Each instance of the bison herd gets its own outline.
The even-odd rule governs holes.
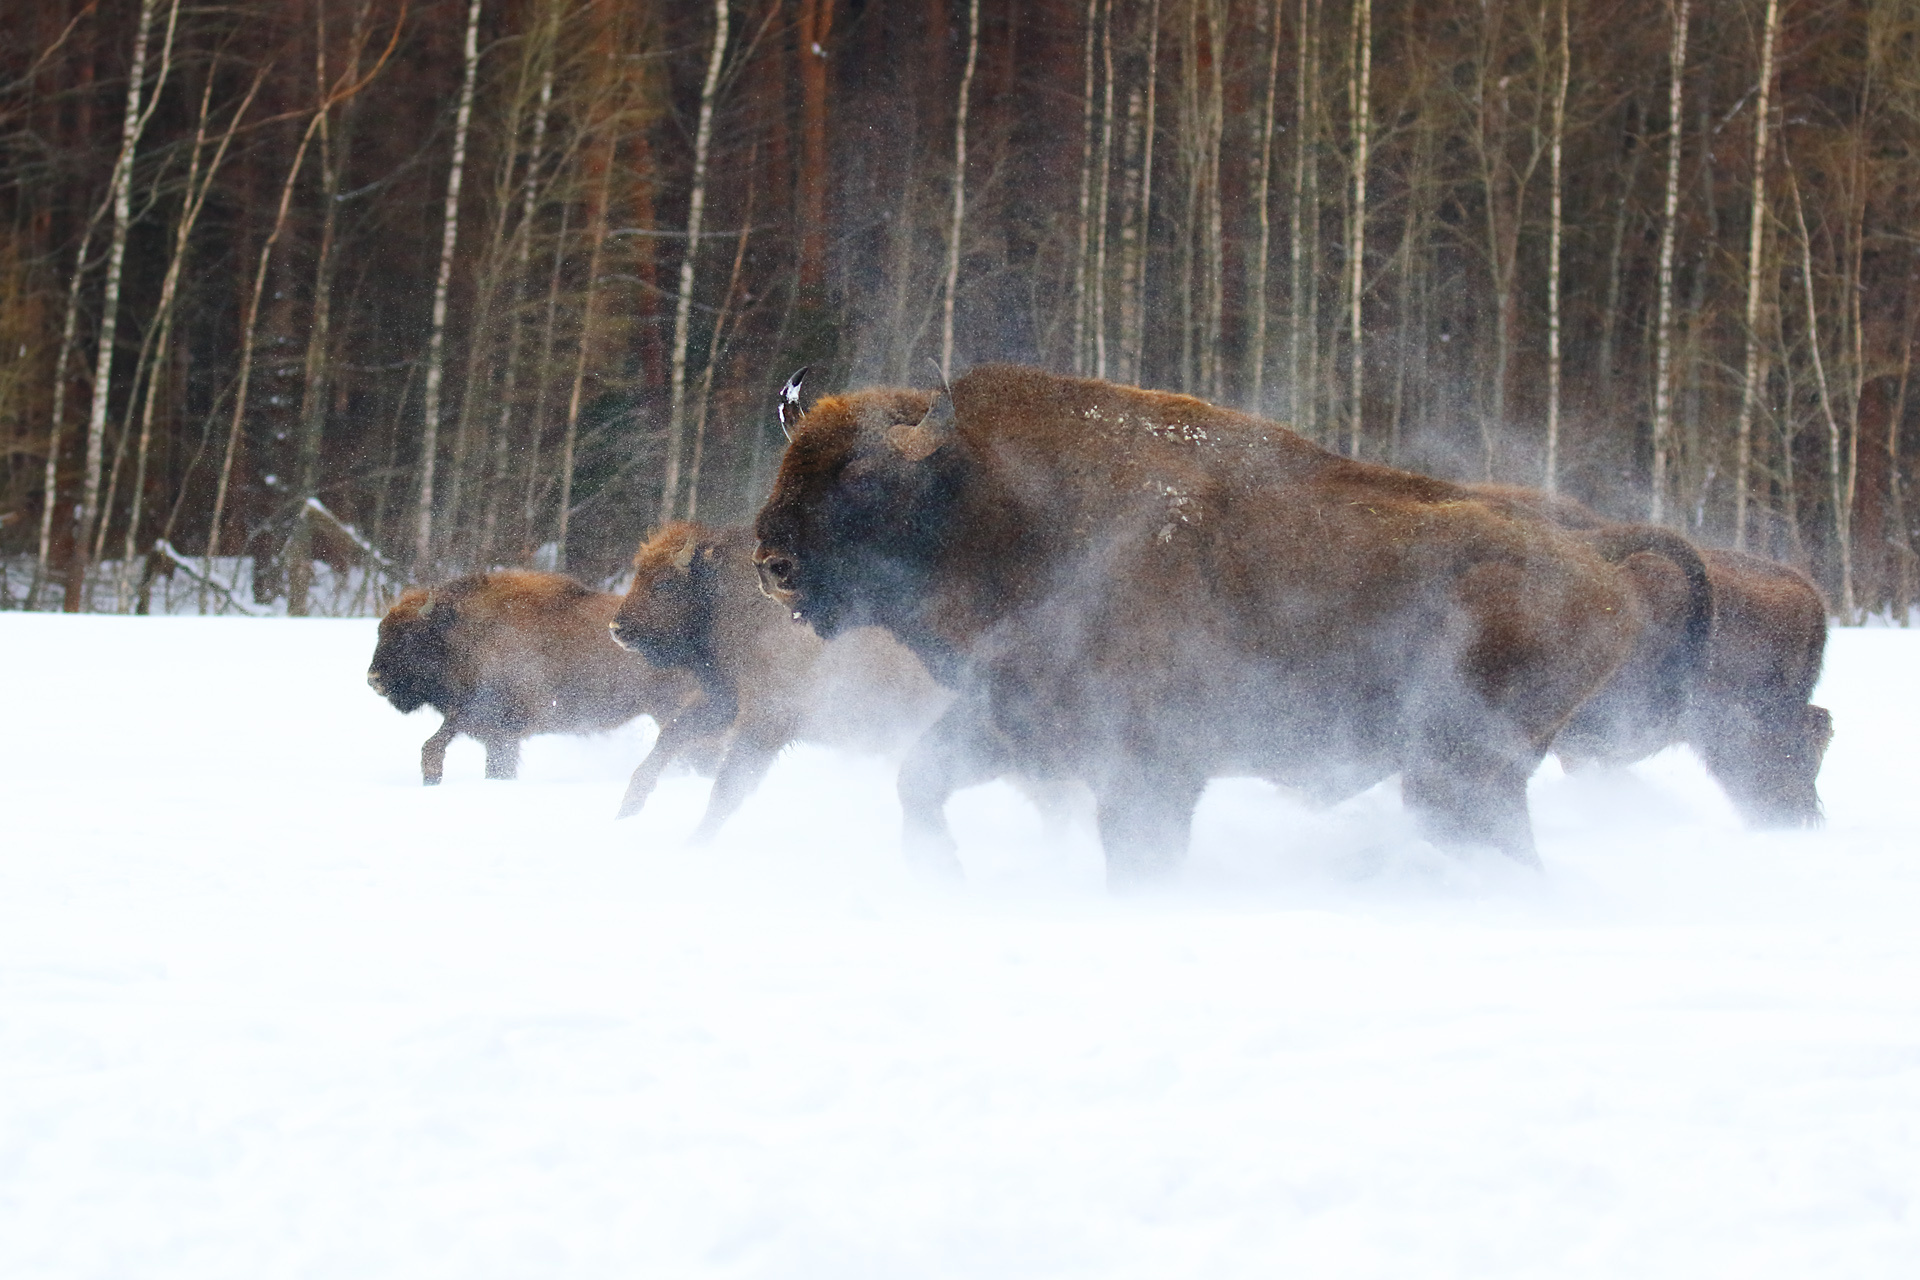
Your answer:
[[[1080,785],[1091,792],[1111,884],[1161,877],[1183,858],[1194,808],[1210,778],[1256,775],[1329,804],[1399,774],[1406,805],[1436,844],[1486,845],[1535,863],[1525,784],[1548,750],[1570,765],[1629,763],[1675,743],[1690,744],[1752,825],[1817,822],[1816,775],[1832,731],[1827,711],[1808,703],[1825,648],[1826,604],[1803,573],[1743,553],[1699,549],[1664,528],[1611,522],[1569,499],[1506,486],[1464,486],[1337,455],[1276,424],[1184,396],[989,364],[934,392],[882,388],[826,397],[802,413],[795,378],[781,398],[789,445],[754,528],[667,524],[640,546],[626,597],[596,593],[561,575],[496,570],[405,593],[383,620],[368,683],[403,712],[432,704],[446,720],[422,748],[423,780],[439,782],[447,742],[462,732],[485,744],[488,777],[513,777],[524,736],[592,731],[650,714],[661,732],[631,780],[618,815],[638,813],[667,766],[682,760],[715,778],[698,837],[710,837],[751,793],[783,747],[804,740],[897,755],[906,852],[925,866],[958,869],[942,810],[954,791],[1001,776],[1041,790]]]

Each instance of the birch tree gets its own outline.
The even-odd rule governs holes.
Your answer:
[[[684,253],[681,260],[670,371],[670,407],[666,457],[660,508],[663,519],[673,519],[679,499],[685,420],[686,368],[696,264],[702,232],[713,116],[728,42],[729,0],[714,0],[715,32],[701,91]]]
[[[979,40],[979,0],[969,0],[968,37],[967,55],[958,93],[955,132],[955,156],[952,186],[953,202],[947,245],[945,277],[942,294],[942,334],[940,368],[943,381],[950,380],[954,339],[954,307],[966,203],[966,143],[970,90],[977,63]]]
[[[1563,162],[1566,109],[1570,80],[1569,0],[1560,0],[1558,19],[1557,76],[1553,93],[1550,152],[1550,206],[1548,308],[1548,395],[1544,489],[1549,494],[1558,493],[1560,430],[1563,367],[1562,354],[1562,275],[1564,179]]]
[[[99,513],[106,419],[111,391],[119,308],[127,240],[131,222],[132,169],[139,140],[160,96],[171,64],[171,53],[178,15],[178,0],[171,3],[158,76],[151,97],[143,99],[147,49],[157,0],[142,0],[137,26],[123,114],[121,142],[110,181],[113,221],[105,278],[100,331],[88,420],[81,506],[75,521],[73,557],[65,590],[64,611],[80,611],[90,562],[86,549]]]
[[[1310,438],[1316,437],[1317,337],[1317,273],[1310,258],[1318,232],[1316,105],[1320,0],[1299,0],[1295,97],[1295,147],[1290,220],[1289,359],[1291,415],[1294,427]]]
[[[1761,381],[1760,336],[1761,273],[1767,216],[1766,169],[1776,35],[1778,27],[1779,0],[1766,0],[1759,78],[1756,93],[1752,180],[1744,319],[1744,356],[1741,404],[1737,421],[1734,487],[1734,547],[1742,550],[1746,548],[1752,448],[1752,425]]]
[[[1262,411],[1268,338],[1268,304],[1271,239],[1271,178],[1279,61],[1283,26],[1281,8],[1276,2],[1268,16],[1271,25],[1259,139],[1259,153],[1255,166],[1254,199],[1258,231],[1256,258],[1250,286],[1252,314],[1246,373],[1249,403],[1255,413]]]
[[[1672,429],[1672,398],[1673,262],[1677,225],[1680,162],[1683,136],[1682,108],[1690,0],[1669,0],[1672,20],[1670,59],[1667,174],[1663,207],[1658,274],[1658,304],[1649,517],[1654,525],[1665,519],[1665,495]]]
[[[1353,51],[1350,87],[1351,129],[1353,154],[1351,239],[1349,249],[1349,299],[1350,413],[1349,455],[1358,458],[1361,450],[1363,418],[1364,334],[1362,322],[1367,211],[1367,176],[1371,110],[1370,103],[1371,61],[1371,0],[1356,0],[1353,15]]]
[[[463,76],[456,114],[452,154],[444,203],[440,254],[436,279],[423,389],[423,426],[420,450],[420,483],[413,554],[415,575],[430,575],[433,565],[434,490],[448,297],[459,224],[459,203],[479,60],[478,33],[482,0],[469,0],[463,51]]]

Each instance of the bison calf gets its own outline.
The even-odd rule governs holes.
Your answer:
[[[675,669],[698,681],[701,695],[663,728],[652,752],[634,773],[618,817],[639,813],[664,770],[692,743],[718,733],[726,735],[711,797],[694,839],[709,839],[757,786],[781,749],[798,739],[876,751],[903,749],[940,715],[949,698],[904,647],[876,628],[859,629],[825,644],[786,608],[759,591],[752,531],[679,522],[661,528],[638,549],[632,586],[610,624],[614,640],[659,667]]]
[[[376,650],[368,672],[368,684],[404,714],[428,704],[445,714],[443,725],[422,745],[422,781],[430,786],[441,782],[447,745],[462,732],[485,745],[487,778],[510,779],[516,776],[521,739],[539,733],[586,733],[610,729],[644,713],[666,725],[698,691],[685,672],[663,671],[607,643],[605,631],[621,601],[618,595],[594,592],[563,575],[508,570],[460,577],[433,589],[409,588],[381,620]]]

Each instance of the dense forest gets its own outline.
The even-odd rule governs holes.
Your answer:
[[[613,579],[647,527],[672,516],[743,520],[763,498],[782,445],[772,396],[794,367],[813,365],[810,390],[933,380],[936,370],[1006,359],[1188,392],[1278,418],[1335,449],[1453,477],[1543,485],[1719,545],[1744,545],[1813,570],[1843,619],[1911,604],[1917,579],[1906,479],[1920,432],[1912,375],[1920,278],[1920,0],[698,0],[301,0],[237,7],[167,0],[7,0],[0,51],[0,540],[7,608],[142,610],[156,574],[201,580],[205,608],[224,608],[243,559],[252,601],[284,598],[289,612],[375,608],[391,585],[494,564],[558,564],[592,581]],[[368,570],[358,597],[321,599],[313,563]]]

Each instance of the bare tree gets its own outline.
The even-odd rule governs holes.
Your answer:
[[[1669,93],[1668,162],[1658,267],[1658,309],[1652,438],[1650,520],[1656,524],[1663,522],[1672,429],[1672,392],[1671,381],[1673,310],[1673,261],[1677,224],[1680,162],[1683,136],[1682,100],[1687,48],[1690,0],[1669,0],[1672,16]]]
[[[1256,413],[1262,410],[1268,338],[1268,302],[1271,237],[1271,185],[1273,138],[1275,123],[1279,59],[1283,26],[1281,6],[1276,2],[1269,15],[1271,27],[1255,183],[1255,205],[1258,233],[1255,264],[1250,284],[1251,304],[1253,309],[1246,375],[1249,403]]]
[[[1759,79],[1756,94],[1752,185],[1746,281],[1745,322],[1745,347],[1741,404],[1737,421],[1734,490],[1734,545],[1738,550],[1746,547],[1752,449],[1752,425],[1760,383],[1760,337],[1759,333],[1762,259],[1767,218],[1766,171],[1770,107],[1779,6],[1778,0],[1766,0]]]
[[[1362,321],[1367,205],[1367,176],[1371,112],[1370,101],[1371,71],[1371,0],[1354,0],[1351,72],[1349,84],[1353,157],[1351,235],[1349,253],[1350,334],[1349,455],[1357,458],[1361,453],[1363,419],[1364,335]]]
[[[1560,0],[1558,20],[1557,77],[1554,89],[1550,152],[1550,207],[1548,315],[1548,398],[1544,487],[1550,495],[1558,492],[1563,363],[1562,358],[1562,275],[1564,175],[1563,164],[1566,107],[1570,81],[1569,0]]]
[[[1114,118],[1114,75],[1112,49],[1112,4],[1109,0],[1102,8],[1101,41],[1103,61],[1103,97],[1099,151],[1097,160],[1098,182],[1093,214],[1094,236],[1093,288],[1091,306],[1094,357],[1093,370],[1095,376],[1103,379],[1108,376],[1106,283],[1107,271],[1107,232]]]
[[[1295,148],[1290,227],[1289,358],[1291,413],[1294,427],[1310,438],[1316,437],[1317,382],[1317,260],[1318,216],[1317,171],[1317,79],[1320,0],[1300,0],[1296,75]]]
[[[729,34],[729,0],[714,0],[715,32],[701,92],[685,245],[680,271],[670,372],[670,409],[661,503],[662,519],[672,519],[676,511],[680,492],[685,413],[686,367],[696,262],[702,232],[713,117]]]
[[[979,39],[979,0],[969,0],[968,52],[959,88],[955,129],[955,157],[952,187],[953,203],[947,246],[946,267],[942,298],[942,337],[940,367],[943,380],[950,378],[954,340],[954,305],[965,211],[966,139],[970,90],[977,62]]]
[[[1824,361],[1818,308],[1816,302],[1810,237],[1798,182],[1789,157],[1787,167],[1799,238],[1801,275],[1806,316],[1807,338],[1818,398],[1827,434],[1830,494],[1842,585],[1840,607],[1842,622],[1853,623],[1857,617],[1853,585],[1853,560],[1850,523],[1851,509],[1842,479],[1842,435],[1834,408]]]
[[[178,15],[178,0],[171,3],[159,73],[151,97],[142,100],[148,41],[157,0],[142,0],[123,116],[121,144],[111,179],[113,221],[88,424],[82,503],[75,523],[73,560],[66,585],[64,607],[67,612],[80,611],[89,565],[86,548],[99,515],[106,418],[111,390],[118,315],[127,240],[131,222],[132,167],[139,140],[164,87],[171,62],[171,53]]]
[[[433,567],[434,490],[448,297],[459,224],[459,202],[479,59],[478,32],[482,0],[470,0],[464,43],[462,84],[456,113],[452,155],[444,204],[442,236],[426,362],[419,488],[414,551],[414,573],[429,574]]]
[[[1098,0],[1087,0],[1084,37],[1084,79],[1082,99],[1082,135],[1080,184],[1077,209],[1077,239],[1073,290],[1072,369],[1077,376],[1088,373],[1089,242],[1091,235],[1091,204],[1094,166],[1095,64]]]

